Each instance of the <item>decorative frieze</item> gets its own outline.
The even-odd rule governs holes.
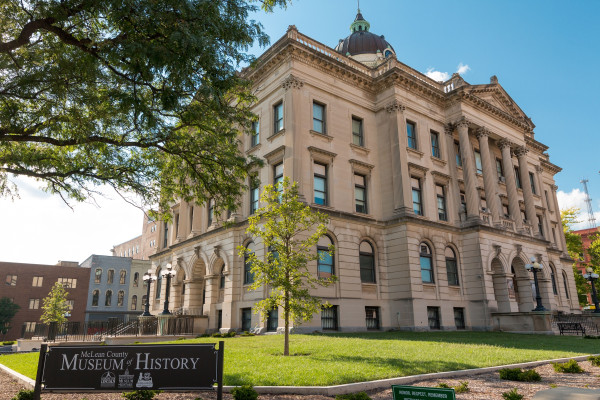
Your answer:
[[[304,84],[305,83],[291,73],[287,78],[283,80],[282,85],[282,86],[286,91],[291,88],[299,89],[303,87]]]

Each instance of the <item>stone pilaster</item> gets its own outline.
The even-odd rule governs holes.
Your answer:
[[[394,205],[394,209],[397,214],[404,215],[413,213],[410,181],[410,177],[408,169],[408,158],[406,149],[407,145],[406,126],[406,122],[404,114],[405,107],[396,100],[386,106],[386,110],[389,115],[389,128],[392,164],[392,177]]]
[[[515,153],[518,159],[521,182],[524,198],[526,216],[529,223],[532,227],[532,233],[537,236],[539,233],[538,227],[536,221],[536,214],[532,190],[531,183],[529,177],[529,169],[527,161],[527,156],[528,150],[522,146],[516,149]]]
[[[488,140],[489,132],[486,128],[482,127],[477,130],[476,135],[479,141],[479,146],[483,167],[483,172],[484,186],[486,197],[486,202],[492,214],[493,221],[498,224],[500,221],[501,209],[502,211],[500,200],[498,195],[497,180],[492,165],[492,161],[490,153]]]
[[[446,124],[445,129],[447,143],[446,147],[447,151],[447,157],[450,177],[451,177],[448,188],[448,210],[453,212],[448,212],[449,222],[460,221],[460,190],[458,184],[456,159],[454,151],[454,138],[453,134],[455,127],[451,124]]]
[[[202,212],[202,208],[199,206],[194,204],[190,204],[190,207],[192,207],[193,211],[192,225],[191,228],[190,236],[195,236],[201,233],[202,227],[201,222],[202,224],[202,220],[201,216]]]
[[[506,182],[507,192],[509,203],[509,209],[511,217],[514,221],[518,230],[522,229],[523,225],[519,203],[513,164],[511,154],[511,143],[508,141],[503,139],[497,142],[502,154],[502,161]]]
[[[456,124],[458,129],[461,154],[463,165],[463,172],[465,184],[465,189],[467,208],[467,219],[478,219],[480,214],[479,211],[480,200],[477,191],[477,180],[473,150],[469,138],[468,130],[470,122],[463,116]]]
[[[189,223],[188,222],[189,218],[188,217],[189,208],[188,210],[188,203],[181,199],[179,207],[179,221],[176,234],[176,241],[179,242],[184,240],[187,236]]]
[[[303,108],[302,94],[304,83],[302,80],[291,74],[283,81],[282,86],[285,91],[284,98],[284,120],[285,142],[286,148],[296,149],[300,148],[303,132],[301,133],[303,121],[297,116],[312,115],[312,103],[309,110]],[[312,198],[303,194],[302,163],[302,157],[294,157],[294,152],[285,152],[284,157],[284,174],[289,177],[292,182],[297,182],[299,190],[299,198],[304,201],[305,197]],[[325,118],[326,124],[329,110],[325,108]]]
[[[550,208],[545,195],[543,180],[543,173],[544,171],[542,166],[538,165],[536,167],[537,183],[542,201],[542,205],[544,209],[543,220],[543,226],[546,240],[552,241],[552,234],[551,230],[549,208]]]
[[[561,250],[562,250],[564,254],[567,254],[567,249],[565,236],[560,223],[560,211],[557,199],[557,193],[556,193],[558,188],[555,184],[551,186],[552,192],[552,199],[554,202],[554,210],[555,208],[557,214],[557,218],[559,222],[558,227],[559,228],[557,234],[559,238],[560,246],[559,246]]]

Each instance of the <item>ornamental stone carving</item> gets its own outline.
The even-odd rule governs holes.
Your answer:
[[[286,91],[291,88],[299,89],[303,87],[304,83],[298,78],[292,74],[291,74],[282,82],[282,86]]]
[[[514,152],[517,157],[525,156],[529,151],[526,147],[522,146],[520,146],[516,148]]]
[[[544,168],[540,165],[537,165],[535,166],[536,172],[540,173],[540,174],[544,172]]]
[[[456,127],[470,127],[468,126],[472,123],[464,116],[460,118],[455,124]]]
[[[507,147],[510,149],[512,144],[509,140],[503,139],[501,139],[497,141],[497,146],[501,149],[505,148],[503,147]]]
[[[476,131],[476,136],[479,140],[480,137],[488,137],[490,133],[490,132],[487,128],[483,127],[479,127]]]
[[[385,108],[388,113],[397,112],[404,112],[405,108],[405,106],[401,104],[398,100],[394,99],[392,102],[385,106]]]
[[[455,125],[451,123],[449,123],[444,126],[445,133],[452,136],[454,132],[455,128]]]

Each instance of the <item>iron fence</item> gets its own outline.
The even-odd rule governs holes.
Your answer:
[[[600,328],[598,325],[600,322],[600,318],[596,318],[589,316],[578,314],[553,314],[551,320],[552,328],[558,330],[557,323],[561,322],[568,323],[580,323],[585,329],[587,333],[595,333],[597,336],[600,332]]]

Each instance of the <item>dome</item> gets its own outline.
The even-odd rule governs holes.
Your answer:
[[[379,59],[384,59],[396,54],[393,48],[386,40],[383,35],[377,35],[369,31],[370,25],[363,17],[359,10],[357,15],[350,27],[352,33],[344,39],[341,39],[335,49],[338,53],[355,58],[362,62],[367,61],[363,55],[372,55],[370,63]]]

